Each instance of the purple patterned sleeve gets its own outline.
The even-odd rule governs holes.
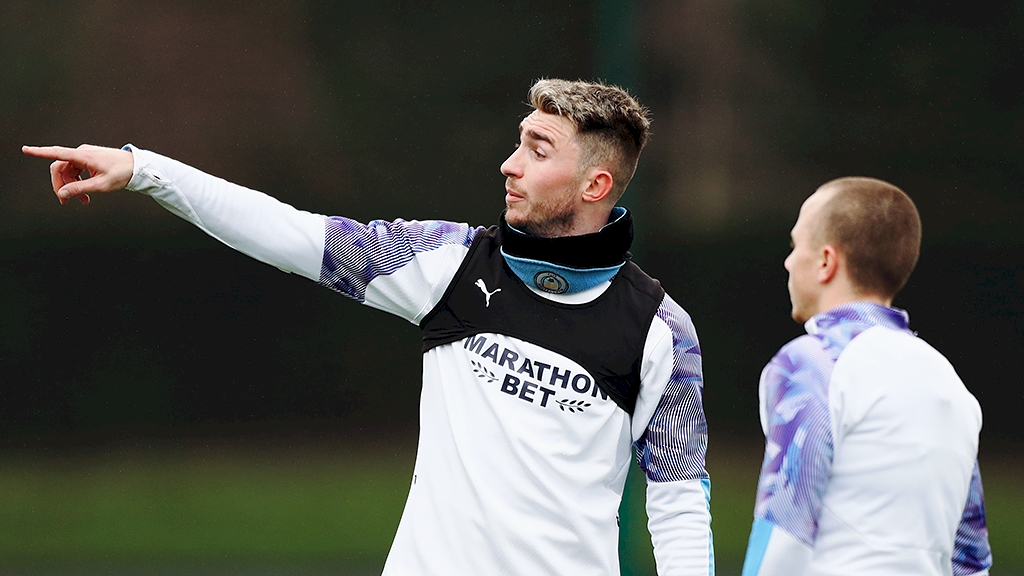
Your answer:
[[[650,481],[663,482],[708,478],[705,468],[705,456],[707,445],[707,425],[702,404],[703,386],[701,354],[695,329],[688,314],[666,294],[656,314],[671,329],[673,349],[673,368],[670,379],[644,434],[636,443],[637,460]]]
[[[392,274],[411,262],[416,254],[436,249],[447,244],[459,244],[468,247],[481,229],[462,224],[440,221],[405,221],[400,219],[392,222],[377,220],[365,224],[343,217],[332,217],[326,220],[325,243],[320,283],[360,302],[364,302],[367,285],[376,278]]]
[[[954,576],[966,576],[987,570],[992,567],[992,554],[989,544],[982,485],[978,463],[975,464],[966,505],[956,533],[952,561],[952,572]]]
[[[769,363],[762,374],[761,398],[766,430],[766,449],[757,491],[754,516],[781,528],[808,546],[812,546],[817,535],[822,499],[831,467],[834,450],[829,408],[828,385],[834,361],[819,339],[804,335],[785,346]]]

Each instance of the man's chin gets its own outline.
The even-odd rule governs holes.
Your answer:
[[[518,212],[514,206],[507,203],[505,213],[505,219],[508,224],[514,227],[519,228],[525,221],[522,215]]]
[[[508,225],[522,232],[535,236],[548,238],[553,237],[565,236],[572,227],[573,219],[572,214],[565,214],[560,217],[538,220],[536,211],[529,213],[520,212],[515,205],[506,204],[505,220]]]
[[[791,311],[791,316],[794,321],[800,324],[804,324],[810,318],[801,311],[794,307]]]

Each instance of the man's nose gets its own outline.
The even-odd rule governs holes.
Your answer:
[[[517,148],[502,164],[500,168],[502,174],[507,177],[519,177],[522,175],[520,165],[517,159],[517,155],[520,149]]]

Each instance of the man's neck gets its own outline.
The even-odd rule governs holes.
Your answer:
[[[838,291],[823,295],[822,299],[819,303],[819,311],[827,311],[845,304],[855,302],[869,302],[881,305],[887,307],[891,307],[893,299],[874,294],[865,293],[861,291],[846,290],[841,292]]]
[[[612,219],[612,207],[595,207],[594,209],[581,211],[578,218],[576,218],[570,230],[562,236],[579,236],[596,233],[605,227]]]
[[[503,250],[512,256],[553,263],[578,269],[617,266],[629,258],[628,250],[631,244],[633,235],[632,219],[627,210],[622,207],[613,210],[600,228],[592,233],[551,238],[538,237],[509,225],[502,216],[501,224],[503,228]]]

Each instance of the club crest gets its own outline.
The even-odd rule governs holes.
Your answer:
[[[536,287],[542,291],[554,294],[561,294],[566,292],[569,286],[567,280],[563,277],[553,272],[547,271],[538,272],[534,277],[534,282]]]

